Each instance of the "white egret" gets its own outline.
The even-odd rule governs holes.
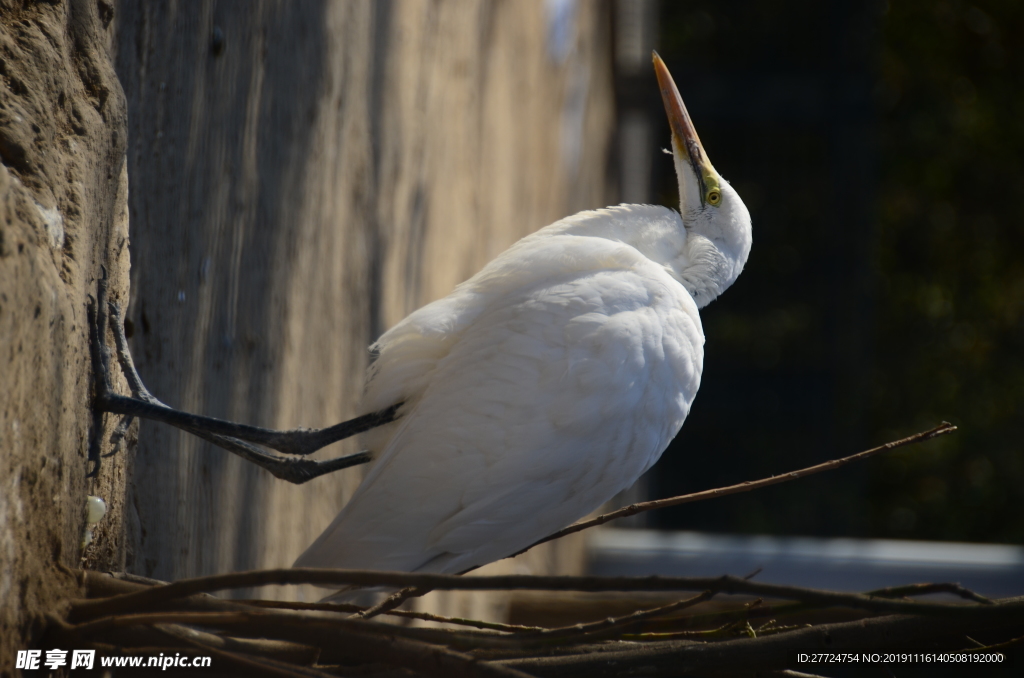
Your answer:
[[[382,336],[373,347],[379,355],[371,367],[362,408],[372,414],[402,402],[396,420],[362,434],[376,460],[352,498],[326,530],[296,561],[295,566],[457,573],[505,557],[586,515],[631,484],[657,460],[684,422],[701,380],[704,337],[698,312],[733,283],[744,267],[751,245],[751,218],[737,192],[712,168],[666,66],[655,53],[654,65],[672,132],[672,149],[679,185],[680,213],[661,206],[627,205],[574,214],[519,241],[446,297],[414,312]]]

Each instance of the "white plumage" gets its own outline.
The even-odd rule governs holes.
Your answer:
[[[374,346],[379,355],[370,370],[362,409],[369,413],[403,401],[399,420],[363,435],[366,447],[377,454],[365,480],[335,520],[296,562],[295,566],[456,573],[505,557],[586,515],[633,482],[656,461],[682,425],[701,381],[704,339],[698,311],[732,283],[742,270],[751,244],[749,215],[738,195],[710,166],[664,65],[654,57],[670,120],[683,215],[658,206],[627,205],[573,215],[522,239],[446,297],[419,309],[383,335]]]

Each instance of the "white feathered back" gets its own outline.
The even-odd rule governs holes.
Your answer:
[[[456,572],[503,557],[582,517],[637,479],[658,457],[680,428],[700,382],[703,337],[696,305],[681,281],[677,267],[686,265],[686,235],[678,215],[663,207],[635,206],[583,213],[562,221],[520,241],[445,298],[416,311],[381,337],[365,393],[364,410],[370,412],[403,400],[400,420],[365,434],[364,444],[378,456],[354,498],[295,565]],[[639,224],[629,245],[627,214]]]

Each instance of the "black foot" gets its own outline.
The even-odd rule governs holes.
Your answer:
[[[324,429],[302,429],[280,431],[235,423],[176,410],[166,405],[150,394],[135,369],[124,333],[120,308],[106,299],[106,272],[99,284],[97,300],[90,299],[89,314],[93,332],[93,358],[96,394],[93,408],[96,413],[108,412],[123,415],[112,436],[112,442],[118,443],[135,416],[163,422],[191,433],[266,469],[278,478],[298,484],[331,472],[368,462],[371,457],[367,451],[324,461],[288,458],[272,454],[251,443],[257,443],[286,454],[300,456],[309,455],[330,444],[395,420],[401,402],[381,411],[355,418]],[[112,389],[110,349],[105,342],[109,314],[119,365],[130,386],[132,397],[119,395]],[[88,476],[95,476],[100,468],[99,437],[95,436],[90,446],[89,459],[93,466]]]

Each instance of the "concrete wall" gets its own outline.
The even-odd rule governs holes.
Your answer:
[[[445,294],[518,238],[562,216],[609,202],[605,169],[613,128],[609,28],[604,3],[579,3],[568,16],[551,15],[552,2],[352,2],[255,0],[248,2],[121,2],[116,11],[116,68],[127,98],[132,348],[139,370],[153,393],[169,404],[199,413],[280,428],[329,425],[354,415],[371,341],[408,312]],[[360,468],[295,487],[175,429],[147,422],[141,425],[130,497],[128,567],[139,574],[168,579],[218,572],[288,565],[332,519],[359,482]],[[578,542],[544,547],[511,567],[537,572],[570,571],[579,565]],[[356,450],[348,441],[320,453],[320,458]],[[436,604],[450,609],[482,604],[451,599]]]

